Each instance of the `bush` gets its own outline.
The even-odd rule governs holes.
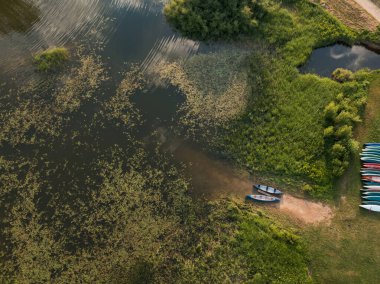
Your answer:
[[[42,52],[34,57],[34,60],[37,66],[37,70],[39,71],[43,71],[45,72],[54,70],[61,66],[64,62],[68,60],[69,56],[69,51],[65,48],[52,48]]]
[[[203,40],[214,40],[224,38],[234,38],[239,35],[249,33],[252,29],[258,25],[258,20],[266,11],[254,1],[242,0],[172,0],[164,7],[164,13],[169,23],[184,35],[191,38]]]
[[[337,68],[332,74],[332,79],[338,82],[342,83],[350,81],[352,81],[354,77],[352,71],[342,68]]]

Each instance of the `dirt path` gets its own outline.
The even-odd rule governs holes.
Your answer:
[[[368,0],[323,0],[321,3],[322,6],[339,19],[346,25],[354,29],[359,30],[376,30],[376,28],[379,23],[380,18],[378,13],[373,11],[377,11],[380,9]],[[375,8],[374,8],[366,2],[370,2]],[[375,16],[370,13],[374,13],[377,15]],[[311,0],[312,2],[316,1]]]
[[[357,3],[371,15],[380,23],[380,8],[373,3],[372,1],[368,0],[353,0]]]
[[[188,175],[192,180],[193,190],[192,195],[199,198],[214,199],[230,196],[237,197],[243,201],[246,195],[252,193],[252,186],[254,182],[247,173],[234,171],[227,163],[211,158],[200,151],[178,140],[177,142],[171,142],[169,148],[178,160],[189,165]],[[329,223],[333,215],[332,209],[328,206],[318,203],[309,201],[285,194],[282,199],[281,203],[273,206],[273,210],[279,210],[286,213],[290,216],[307,224],[313,224],[323,222]],[[259,204],[256,206],[268,206]]]

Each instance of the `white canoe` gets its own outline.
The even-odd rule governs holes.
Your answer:
[[[363,208],[370,211],[376,212],[380,212],[380,205],[359,205],[359,207]]]

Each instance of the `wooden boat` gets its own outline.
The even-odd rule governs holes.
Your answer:
[[[363,201],[363,204],[366,205],[380,205],[380,202],[376,201]]]
[[[380,196],[380,192],[369,191],[369,193],[367,190],[366,192],[362,192],[363,196]]]
[[[264,202],[268,203],[270,202],[272,203],[281,201],[280,200],[280,199],[276,197],[261,195],[248,195],[247,194],[246,199],[256,202]]]
[[[376,196],[368,195],[370,196],[365,196],[361,197],[364,199],[362,200],[373,201],[380,201],[380,196]]]
[[[359,205],[359,207],[360,207],[367,210],[375,212],[380,212],[380,205]]]
[[[272,194],[277,195],[281,195],[284,193],[279,190],[269,186],[257,184],[253,186],[255,190],[256,189],[260,192]]]

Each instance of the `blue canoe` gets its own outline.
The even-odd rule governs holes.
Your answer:
[[[363,201],[363,204],[366,205],[380,205],[380,202],[376,201]]]
[[[259,191],[266,193],[277,195],[281,195],[284,193],[279,190],[275,188],[265,185],[262,185],[258,184],[256,185],[254,185],[253,188],[258,190]]]
[[[380,196],[373,196],[369,195],[371,196],[365,196],[361,197],[365,200],[370,201],[380,201]]]
[[[376,146],[380,147],[380,143],[374,142],[367,142],[369,143],[364,143],[364,146],[367,147]]]
[[[247,194],[246,199],[256,202],[260,202],[271,203],[280,202],[280,199],[276,197],[267,196],[263,195],[248,195]]]
[[[363,196],[380,196],[380,192],[368,191],[364,192],[362,192]]]

